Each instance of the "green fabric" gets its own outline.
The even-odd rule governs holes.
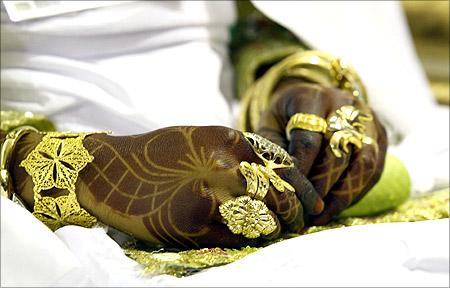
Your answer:
[[[26,125],[34,127],[40,131],[56,131],[55,126],[46,116],[29,112],[22,112],[10,110],[2,110],[0,116],[1,120],[0,129],[6,132],[18,127]]]
[[[237,1],[238,15],[238,19],[235,24],[231,29],[230,55],[235,69],[234,75],[235,79],[236,96],[240,99],[249,86],[266,70],[271,66],[289,55],[300,50],[310,49],[299,39],[291,32],[282,26],[272,21],[256,9],[250,1]]]

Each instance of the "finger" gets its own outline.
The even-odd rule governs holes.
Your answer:
[[[286,98],[290,100],[286,105],[285,110],[286,119],[281,130],[285,130],[285,128],[292,116],[298,113],[312,114],[324,118],[326,115],[326,108],[325,98],[321,94],[325,90],[321,87],[316,85],[297,85],[289,88],[286,94],[293,94],[293,96]],[[299,168],[301,173],[307,176],[320,150],[323,137],[323,135],[319,132],[310,131],[301,129],[293,129],[290,133],[290,138],[287,149],[289,154],[298,159]],[[285,135],[286,139],[289,135]]]
[[[338,180],[342,175],[348,166],[350,159],[350,154],[353,149],[351,148],[349,154],[344,154],[339,158],[335,156],[329,147],[326,147],[323,151],[318,157],[317,164],[311,169],[309,178],[312,184],[321,198],[324,198]]]
[[[294,187],[296,193],[291,193],[288,191],[281,193],[283,194],[290,193],[286,195],[288,195],[291,197],[295,196],[299,200],[301,205],[303,209],[304,214],[309,214],[316,215],[320,213],[323,209],[323,202],[320,196],[310,182],[298,169],[294,168],[286,168],[284,169],[278,169],[277,172],[280,176],[283,179]]]
[[[368,190],[366,188],[371,180],[375,172],[378,160],[373,145],[364,145],[362,149],[355,152],[354,160],[351,163],[348,170],[344,174],[342,178],[336,184],[325,198],[325,208],[323,212],[312,220],[313,225],[323,225],[329,222],[333,217],[352,204],[356,200],[360,199]]]
[[[373,138],[376,143],[370,144],[364,144],[360,150],[355,150],[354,154],[351,160],[348,170],[345,171],[343,175],[325,198],[325,208],[323,212],[313,220],[313,224],[322,225],[326,223],[343,210],[363,197],[368,190],[375,184],[381,174],[379,166],[381,161],[380,157],[384,158],[384,152],[380,154],[379,144],[382,144],[384,148],[385,134],[378,135],[378,128],[376,123],[372,122],[366,122],[367,134]],[[361,108],[367,112],[367,108]]]
[[[294,232],[298,231],[304,227],[303,210],[302,205],[294,192],[287,191],[283,192],[278,191],[271,186],[267,195],[263,200],[266,204],[268,208],[276,214],[283,227],[287,228],[288,231]]]
[[[252,239],[244,237],[242,234],[233,234],[225,224],[216,222],[212,222],[208,227],[208,232],[204,235],[195,240],[197,244],[201,247],[217,247],[218,242],[222,247],[237,248],[247,246],[255,246],[260,241],[256,238]]]
[[[274,112],[268,111],[263,115],[262,120],[265,124],[259,127],[256,133],[278,145],[286,150],[288,143],[284,133],[285,132],[281,133],[283,125],[277,120],[275,120],[276,117]]]
[[[347,168],[353,151],[352,147],[348,147],[350,148],[348,153],[342,153],[341,157],[337,157],[332,151],[330,147],[330,139],[325,139],[323,144],[326,148],[321,151],[316,160],[313,167],[308,176],[314,186],[321,197],[324,198],[333,186],[342,175]],[[344,105],[352,105],[357,101],[349,92],[337,89],[328,89],[326,92],[328,96],[332,98],[330,108],[327,112],[329,116]]]
[[[378,120],[375,113],[371,112],[373,113],[374,123],[377,133],[377,138],[378,158],[374,174],[369,181],[367,186],[364,190],[368,191],[377,183],[380,178],[384,167],[387,149],[388,143],[386,130],[385,129]],[[359,200],[359,198],[354,201],[355,202]],[[361,195],[361,197],[365,194]]]
[[[278,218],[276,214],[269,210],[269,213],[275,221],[276,227],[274,231],[267,235],[262,234],[256,238],[248,238],[241,234],[235,234],[231,232],[224,219],[220,216],[215,218],[216,221],[213,221],[209,226],[209,230],[207,234],[200,237],[196,242],[201,246],[207,246],[216,247],[218,243],[226,247],[232,247],[253,246],[264,241],[274,239],[279,237],[282,231],[282,227]]]

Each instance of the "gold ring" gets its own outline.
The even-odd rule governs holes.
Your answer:
[[[286,127],[286,131],[287,139],[290,140],[290,134],[293,129],[301,129],[313,132],[326,133],[327,129],[327,123],[325,119],[316,115],[312,114],[302,113],[295,113],[290,119]]]
[[[292,159],[288,152],[278,145],[259,135],[254,133],[243,132],[244,137],[254,151],[257,156],[261,159],[266,167],[271,169],[286,168],[295,167]]]
[[[357,149],[361,148],[363,144],[374,144],[375,142],[373,139],[365,135],[365,126],[362,121],[368,122],[374,120],[371,115],[362,113],[361,111],[350,105],[345,105],[340,108],[332,115],[328,119],[328,137],[330,141],[330,147],[334,155],[339,158],[342,157],[343,153],[349,153],[350,151],[348,145],[350,143],[354,145]]]
[[[230,200],[219,206],[219,211],[230,231],[235,234],[241,234],[247,238],[257,238],[261,235],[267,235],[276,230],[277,226],[275,220],[270,213],[270,211],[262,201],[252,199],[248,196],[241,196],[234,199]]]
[[[249,196],[258,200],[262,200],[266,195],[269,189],[270,183],[268,178],[264,175],[260,169],[258,164],[254,163],[251,164],[243,160],[240,164],[239,169],[242,174],[246,179],[247,185],[246,191]]]
[[[240,164],[239,169],[241,173],[245,178],[247,183],[246,192],[249,197],[259,200],[263,200],[269,190],[270,184],[271,182],[277,191],[281,192],[289,191],[291,192],[295,192],[295,188],[279,176],[272,169],[256,163],[249,163],[243,160]]]

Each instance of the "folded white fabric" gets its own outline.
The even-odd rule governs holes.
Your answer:
[[[53,232],[26,210],[4,197],[0,197],[1,209],[1,287],[46,287],[62,278],[69,278],[78,280],[71,282],[77,285],[89,286],[92,282],[88,279],[84,277],[84,269],[79,261],[71,251]]]
[[[228,62],[227,47],[229,39],[228,29],[235,17],[234,3],[227,1],[131,1],[127,3],[17,23],[10,22],[4,10],[1,15],[1,79],[2,109],[17,109],[45,114],[55,121],[59,130],[88,131],[112,131],[116,134],[135,134],[175,125],[232,125],[230,102],[232,87],[230,66]]]
[[[410,223],[390,223],[348,227],[320,232],[295,238],[277,243],[256,252],[234,263],[221,267],[216,267],[192,276],[176,281],[179,286],[200,287],[210,286],[241,287],[285,287],[289,286],[300,287],[396,287],[449,287],[449,219]]]

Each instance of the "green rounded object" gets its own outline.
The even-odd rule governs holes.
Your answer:
[[[380,179],[377,183],[359,202],[345,210],[339,215],[339,218],[369,216],[374,215],[395,208],[404,202],[409,198],[411,185],[408,171],[401,160],[391,154],[387,154],[385,166]]]

